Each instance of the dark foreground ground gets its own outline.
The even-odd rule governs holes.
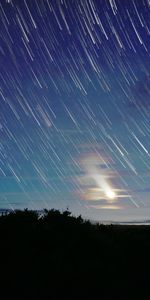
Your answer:
[[[89,299],[150,299],[150,226],[97,225],[93,225],[89,222],[83,221],[81,217],[76,218],[72,217],[68,211],[61,213],[52,209],[51,211],[46,211],[43,217],[39,219],[35,212],[27,211],[23,212],[19,211],[0,218],[0,299],[77,299],[81,297]]]

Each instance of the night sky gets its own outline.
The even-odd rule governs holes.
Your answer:
[[[150,218],[150,57],[150,0],[144,0],[34,0],[0,0],[0,208],[19,209],[25,208],[34,209],[51,208],[64,209],[69,208],[73,213],[87,218],[99,220],[144,220]]]

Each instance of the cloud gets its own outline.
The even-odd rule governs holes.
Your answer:
[[[104,205],[90,205],[91,208],[98,209],[112,209],[110,210],[114,209],[112,210],[117,210],[120,209],[118,210],[122,209],[122,207],[118,205],[108,204]]]
[[[92,152],[90,154],[89,152],[79,158],[79,163],[81,170],[81,174],[76,177],[77,184],[80,188],[75,192],[80,198],[86,202],[89,207],[95,207],[93,206],[104,208],[108,207],[114,209],[115,206],[117,210],[122,207],[118,204],[118,200],[120,202],[121,198],[130,198],[128,194],[125,190],[113,185],[112,179],[118,177],[117,173],[115,172],[109,167],[111,159],[106,156],[106,154],[104,158],[101,153],[96,154]]]

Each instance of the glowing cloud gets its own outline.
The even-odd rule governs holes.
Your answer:
[[[112,161],[110,165],[110,159],[102,157],[99,153],[97,154],[89,153],[81,158],[80,157],[79,164],[82,171],[82,175],[77,177],[77,185],[79,188],[77,193],[80,198],[84,200],[89,202],[88,207],[92,207],[98,209],[123,209],[122,205],[118,205],[118,200],[120,199],[126,198],[130,201],[137,207],[136,201],[135,203],[130,199],[131,195],[124,189],[114,186],[114,183],[118,177],[118,174],[113,171],[109,166],[112,165]],[[100,202],[95,205],[94,203],[95,201]]]
[[[81,164],[84,169],[85,172],[87,177],[91,178],[91,179],[96,187],[98,188],[99,194],[101,193],[101,196],[99,195],[99,201],[101,197],[102,198],[107,198],[108,202],[110,200],[112,201],[114,198],[115,200],[116,194],[114,190],[110,185],[108,181],[108,177],[109,169],[108,171],[107,166],[103,169],[102,170],[101,165],[104,165],[105,162],[100,157],[96,157],[96,155],[89,155],[81,160]]]

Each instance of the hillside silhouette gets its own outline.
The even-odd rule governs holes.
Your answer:
[[[0,255],[1,260],[0,267],[0,291],[1,299],[19,299],[55,299],[60,295],[70,299],[77,298],[80,296],[90,296],[90,299],[136,299],[140,296],[143,299],[149,299],[145,295],[149,295],[150,253],[150,226],[139,226],[90,224],[90,221],[83,220],[81,216],[77,217],[72,216],[68,210],[61,212],[57,210],[47,210],[41,215],[34,211],[26,210],[22,211],[15,211],[0,217]],[[94,297],[96,291],[98,296]]]

